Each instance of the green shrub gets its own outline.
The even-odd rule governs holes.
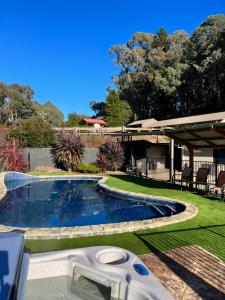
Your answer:
[[[55,136],[54,132],[50,124],[44,120],[43,119],[43,118],[39,116],[35,116],[28,119],[20,120],[10,131],[7,136],[8,140],[14,138],[20,140],[21,145],[24,147],[31,147],[35,148],[48,147],[51,145],[54,140],[54,136]]]
[[[93,163],[87,164],[80,163],[76,166],[76,170],[79,172],[84,173],[97,173],[99,172],[99,168],[94,164]]]

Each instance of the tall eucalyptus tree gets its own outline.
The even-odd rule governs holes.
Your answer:
[[[185,115],[190,114],[207,113],[225,110],[225,15],[216,15],[214,16],[209,16],[193,33],[190,40],[190,44],[185,53],[185,58],[189,66],[183,76],[183,83],[180,89],[180,98],[182,99],[181,106],[182,110],[181,114]]]
[[[160,119],[176,115],[179,111],[179,103],[177,95],[177,88],[182,84],[182,75],[189,65],[183,60],[183,55],[189,41],[189,37],[187,33],[183,31],[176,31],[173,35],[168,35],[164,29],[160,29],[156,35],[138,32],[124,45],[113,46],[110,50],[111,55],[115,58],[114,63],[122,68],[120,73],[114,77],[114,81],[117,86],[121,98],[127,100],[131,106],[135,114],[140,118],[154,117]]]

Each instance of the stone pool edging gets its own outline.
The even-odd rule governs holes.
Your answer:
[[[4,198],[7,192],[7,189],[5,183],[5,175],[7,174],[6,172],[2,172],[1,174],[0,172],[0,201]]]
[[[198,208],[188,202],[183,201],[166,197],[161,197],[138,193],[129,192],[111,187],[105,183],[107,182],[108,176],[86,175],[77,175],[47,176],[34,176],[25,174],[21,174],[31,179],[40,179],[81,178],[99,178],[98,184],[102,189],[118,195],[123,195],[135,197],[139,197],[147,199],[155,198],[172,202],[176,202],[184,204],[186,208],[182,213],[168,217],[163,217],[138,221],[132,221],[108,224],[90,225],[84,226],[62,227],[40,228],[33,228],[17,227],[7,226],[0,224],[0,232],[8,232],[14,230],[23,231],[26,239],[61,239],[83,237],[93,236],[108,235],[119,233],[131,232],[139,230],[149,229],[185,221],[196,216],[198,212]],[[18,177],[21,173],[12,172],[16,175],[14,176],[6,172],[0,174],[0,201],[3,199],[7,192],[5,184],[5,177],[7,176]]]

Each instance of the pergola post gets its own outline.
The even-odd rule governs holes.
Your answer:
[[[174,139],[170,138],[170,171],[169,175],[170,177],[170,182],[174,181],[173,180],[174,170]]]
[[[192,169],[191,181],[193,181],[193,177],[194,163],[194,152],[193,147],[188,146],[187,149],[188,147],[189,155],[189,167],[193,168]],[[190,184],[191,189],[193,186],[193,184]]]

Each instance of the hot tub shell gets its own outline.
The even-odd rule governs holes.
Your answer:
[[[75,285],[79,278],[83,277],[109,288],[111,291],[111,299],[116,299],[120,300],[125,299],[129,300],[133,299],[142,300],[152,299],[157,300],[169,300],[174,298],[170,294],[153,274],[147,269],[139,258],[129,251],[115,247],[100,246],[98,247],[93,247],[69,250],[50,252],[32,255],[30,261],[28,273],[28,280],[27,284],[29,285],[29,280],[41,279],[46,278],[62,276],[71,276]],[[143,275],[139,274],[135,267],[136,266],[140,266],[145,271]],[[75,289],[73,285],[70,286],[76,296],[76,292],[82,295],[82,292]],[[84,289],[83,294],[85,295],[84,299],[88,299],[88,291]],[[94,299],[90,294],[89,299]]]

